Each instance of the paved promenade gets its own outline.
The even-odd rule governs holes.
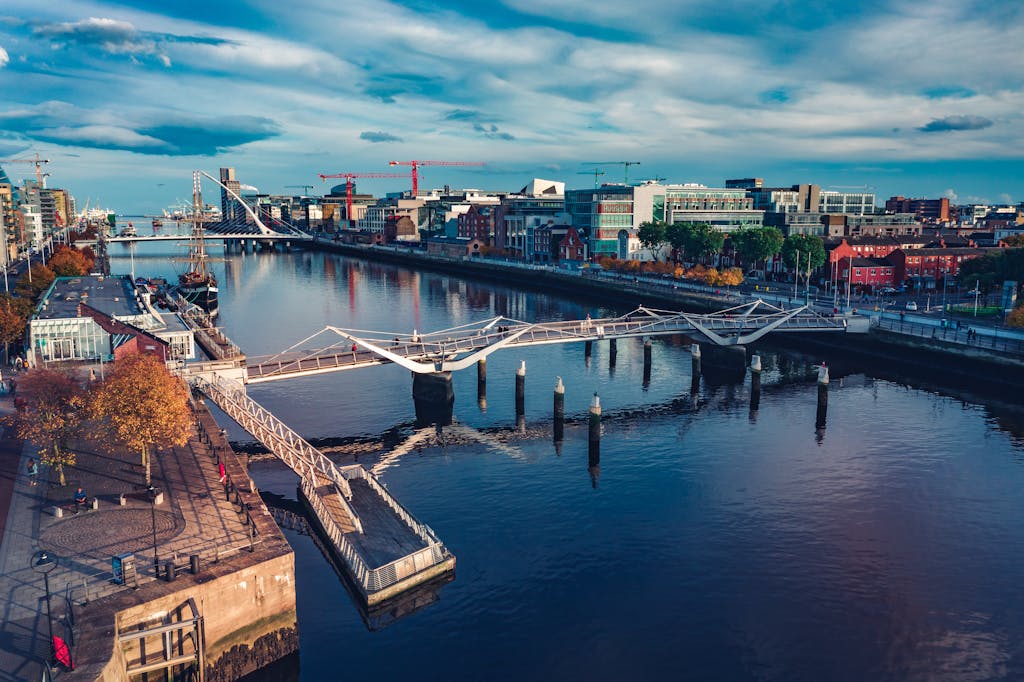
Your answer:
[[[56,473],[40,468],[39,485],[29,486],[26,462],[36,454],[32,446],[10,438],[0,438],[0,519],[4,520],[0,554],[0,594],[3,598],[0,632],[0,681],[39,679],[49,651],[43,577],[29,567],[33,553],[42,549],[57,557],[59,564],[49,575],[54,634],[72,642],[74,610],[91,601],[134,588],[114,583],[110,558],[119,553],[134,552],[140,586],[156,580],[152,556],[154,526],[159,563],[174,559],[179,571],[188,567],[189,555],[199,554],[204,565],[249,547],[249,533],[238,505],[226,500],[216,464],[209,447],[194,436],[187,445],[154,455],[153,485],[165,494],[163,502],[154,508],[145,494],[144,475],[137,453],[107,453],[81,448],[76,465],[66,470],[67,486],[59,487]],[[74,513],[73,493],[80,484],[91,500],[98,498],[98,509]],[[9,395],[0,395],[0,414],[14,411]],[[52,512],[53,506],[62,506],[66,516],[57,519]],[[125,505],[120,504],[120,495],[126,494]]]

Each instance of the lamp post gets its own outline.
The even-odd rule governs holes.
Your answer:
[[[151,518],[152,528],[153,550],[153,560],[154,572],[157,577],[159,576],[159,563],[157,549],[157,539],[155,519],[155,509],[157,493],[156,489],[152,485],[148,485],[147,491],[151,504]]]
[[[56,654],[54,645],[52,621],[50,605],[50,591],[49,587],[48,574],[57,567],[57,557],[50,554],[44,551],[37,551],[32,556],[30,562],[30,566],[32,570],[43,575],[46,603],[48,631],[49,637],[49,656],[48,665],[52,666],[56,661]]]

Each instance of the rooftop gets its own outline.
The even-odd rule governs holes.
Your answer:
[[[110,316],[129,316],[141,314],[142,311],[135,297],[133,286],[126,277],[81,276],[83,277],[57,277],[37,313],[38,319],[78,318],[78,303],[83,302]]]

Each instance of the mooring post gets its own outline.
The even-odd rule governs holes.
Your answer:
[[[586,359],[588,360],[592,357],[593,340],[586,340],[584,347],[584,354]]]
[[[650,339],[645,339],[643,349],[643,382],[644,386],[649,385],[651,376],[652,358],[652,343]]]
[[[692,368],[691,371],[691,394],[695,395],[699,393],[701,370],[701,352],[700,345],[695,343],[691,345]]]
[[[486,358],[481,358],[477,363],[477,376],[478,404],[481,409],[486,409]]]
[[[601,408],[598,394],[595,392],[592,399],[589,410],[588,455],[588,468],[593,486],[596,490],[600,471],[600,449],[601,427]]]
[[[761,388],[761,378],[762,366],[760,356],[755,354],[751,356],[750,366],[751,374],[750,412],[752,416],[756,413],[759,408],[759,403]]]
[[[617,339],[613,338],[609,340],[609,364],[610,368],[614,368],[616,366],[617,354]]]
[[[564,438],[564,404],[565,390],[561,377],[557,377],[556,385],[554,389],[553,400],[553,438],[556,445],[556,452],[560,451],[560,444]]]
[[[517,416],[525,413],[525,388],[526,366],[525,361],[521,361],[520,367],[516,370],[515,383],[515,408]]]
[[[829,378],[829,373],[827,367],[824,362],[818,367],[817,394],[816,429],[824,429],[826,425],[828,404]]]

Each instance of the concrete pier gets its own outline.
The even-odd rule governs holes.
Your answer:
[[[412,391],[415,407],[417,423],[423,425],[438,424],[444,426],[451,424],[454,399],[454,392],[450,372],[428,373],[413,373],[413,386]]]

